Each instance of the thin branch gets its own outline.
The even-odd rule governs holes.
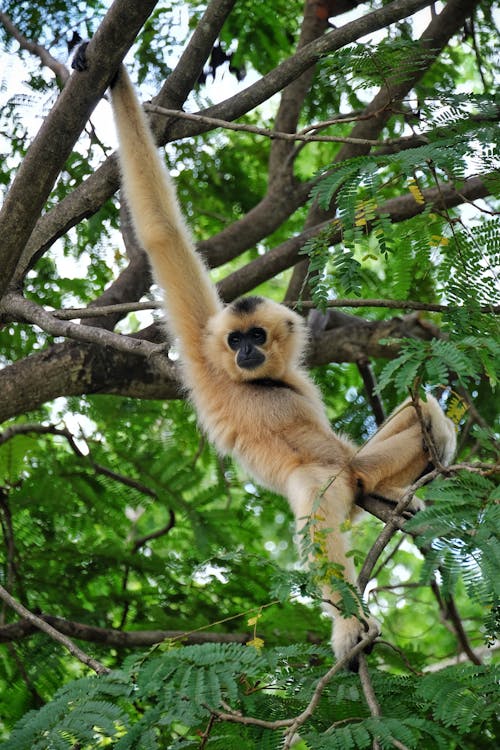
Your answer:
[[[22,660],[18,655],[14,646],[10,643],[8,643],[6,648],[11,656],[23,681],[32,697],[34,707],[39,708],[47,703],[38,692],[28,673]]]
[[[273,721],[264,720],[253,717],[243,716],[238,712],[231,710],[221,711],[207,706],[208,710],[220,720],[250,726],[256,726],[272,730],[287,728],[286,736],[283,750],[289,750],[298,729],[308,720],[315,710],[326,687],[335,675],[346,667],[349,661],[360,654],[374,641],[378,634],[376,630],[371,630],[348,653],[345,657],[337,662],[318,680],[309,703],[303,711],[295,717],[287,719],[280,719]]]
[[[44,425],[36,423],[21,423],[8,426],[0,435],[0,446],[19,435],[26,434],[49,434],[61,436],[67,439],[73,439],[72,435],[65,429],[55,427],[54,425]]]
[[[329,308],[345,307],[354,308],[381,308],[438,312],[449,312],[457,309],[457,306],[444,304],[428,303],[410,300],[372,299],[374,298],[360,299],[339,298],[341,299],[328,300],[326,304]],[[314,308],[315,303],[308,300],[286,300],[284,304],[293,308],[301,305],[305,309],[309,309]],[[478,308],[480,312],[486,314],[500,314],[500,305],[483,305]]]
[[[431,589],[439,606],[443,622],[448,621],[452,627],[450,629],[456,638],[460,648],[461,652],[463,652],[471,662],[477,665],[481,665],[483,660],[476,654],[470,645],[467,635],[465,631],[453,597],[451,594],[442,597],[439,586],[435,580],[431,580]]]
[[[397,503],[395,507],[390,513],[386,524],[372,546],[366,557],[360,573],[358,577],[358,586],[361,592],[363,592],[371,576],[374,566],[391,538],[401,525],[402,517],[402,512],[407,509],[410,504],[417,489],[432,481],[440,472],[435,469],[422,477],[412,484]]]
[[[164,305],[158,301],[150,301],[148,302],[128,302],[106,305],[102,305],[84,308],[69,308],[49,311],[52,316],[60,320],[69,320],[91,318],[106,315],[126,314],[132,312],[162,309]]]
[[[380,707],[373,688],[369,673],[365,654],[364,653],[359,656],[359,675],[364,695],[368,705],[370,712],[373,717],[378,717],[382,716]],[[398,750],[409,750],[409,748],[397,739],[390,737],[390,740],[394,747],[398,748]],[[380,750],[380,745],[376,738],[373,742],[373,750]]]
[[[437,312],[447,312],[457,309],[452,305],[430,303],[408,300],[374,299],[370,298],[362,299],[339,298],[327,301],[327,308],[337,308],[341,307],[354,308],[380,308]],[[126,314],[132,312],[164,309],[161,301],[150,301],[148,302],[130,302],[84,308],[68,308],[49,311],[51,315],[60,320],[70,320],[90,318],[105,315]],[[287,300],[283,303],[292,308],[315,309],[315,303],[308,300]],[[484,305],[479,308],[480,313],[489,314],[500,314],[500,305]]]
[[[61,63],[49,53],[45,47],[29,40],[22,34],[5,12],[0,12],[0,21],[6,30],[19,44],[21,48],[38,57],[43,65],[49,68],[60,80],[64,84],[71,75],[65,65]]]
[[[218,284],[223,298],[230,300],[252,289],[290,267],[305,257],[302,253],[305,242],[323,232],[328,233],[328,241],[333,245],[342,241],[342,231],[339,223],[328,218],[304,229],[301,234],[290,238],[263,255],[251,261],[244,267],[228,275]],[[466,180],[458,190],[451,184],[442,185],[440,189],[430,188],[422,191],[426,203],[418,204],[410,193],[386,201],[377,208],[377,215],[388,215],[392,223],[398,223],[421,214],[429,206],[436,210],[443,206],[452,207],[459,205],[467,198],[478,198],[488,195],[488,189],[482,180],[475,176]],[[207,259],[211,257],[212,241],[203,244]],[[368,221],[365,229],[367,233],[371,231],[374,222]],[[396,307],[405,307],[398,299]],[[299,295],[297,290],[297,295],[286,299],[296,299]],[[489,305],[485,312],[491,311]]]
[[[365,654],[363,653],[358,656],[359,668],[359,677],[363,692],[372,717],[380,717],[381,713],[380,706],[373,689],[368,670],[366,658]],[[374,738],[372,745],[372,750],[380,750],[380,743]]]
[[[169,508],[169,519],[168,523],[159,529],[141,537],[135,540],[134,542],[132,551],[135,552],[150,541],[159,538],[168,534],[175,525],[175,514],[173,510]]]
[[[377,391],[377,385],[375,375],[367,357],[361,357],[356,364],[363,381],[368,400],[373,412],[377,426],[380,426],[384,421],[386,417],[384,408],[380,396]]]
[[[221,128],[233,131],[246,132],[266,137],[272,140],[296,141],[311,142],[316,141],[323,142],[346,143],[368,146],[382,146],[383,142],[379,140],[361,139],[348,137],[334,136],[325,136],[309,135],[302,133],[290,133],[277,131],[248,124],[237,123],[221,119],[198,114],[164,108],[153,104],[145,104],[145,110],[153,114],[183,119],[201,123],[212,128]]]
[[[435,672],[457,664],[462,663],[469,657],[463,653],[461,653],[450,658],[446,658],[440,661],[424,667],[424,672]],[[500,641],[496,641],[494,644],[480,647],[476,649],[476,654],[481,658],[494,657],[496,652],[500,651]]]
[[[36,628],[45,633],[54,640],[62,645],[79,661],[89,667],[99,675],[107,674],[111,671],[99,662],[85,653],[85,652],[75,645],[71,639],[61,633],[40,617],[36,615],[14,599],[4,587],[0,585],[0,597],[6,604],[20,615],[23,619],[27,620]]]
[[[33,140],[11,185],[0,212],[0,268],[0,297],[4,294],[10,283],[22,254],[51,191],[74,145],[94,108],[101,98],[119,64],[134,41],[141,27],[156,5],[156,0],[144,0],[140,3],[132,3],[127,0],[114,0],[89,45],[96,63],[84,74],[70,76],[54,106],[43,122],[39,131]]]

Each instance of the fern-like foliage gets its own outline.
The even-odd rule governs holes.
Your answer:
[[[270,722],[299,714],[309,702],[328,652],[316,646],[294,646],[257,652],[252,647],[207,645],[193,648],[157,649],[140,659],[128,658],[121,670],[102,677],[80,679],[60,689],[50,704],[23,717],[1,750],[88,750],[105,747],[121,750],[173,750],[184,748],[195,750],[203,738],[209,750],[275,750],[283,745],[283,729],[210,719],[211,711],[238,710],[241,714]],[[414,750],[424,747],[433,750],[474,750],[478,735],[495,741],[495,700],[498,670],[467,666],[449,668],[436,673],[398,677],[374,671],[372,679],[383,710],[379,717],[370,716],[356,675],[340,674],[329,684],[314,712],[301,733],[307,747],[316,750],[336,748],[370,748],[375,740],[384,748],[392,748],[396,740]]]
[[[497,366],[500,354],[500,344],[493,339],[481,339],[469,336],[464,338],[445,341],[438,338],[430,341],[404,340],[401,346],[401,354],[385,366],[380,377],[378,388],[381,392],[389,386],[396,388],[399,393],[406,393],[417,377],[428,383],[438,384],[447,382],[451,374],[466,385],[483,375],[487,376],[492,386],[496,386],[497,374]]]
[[[463,578],[469,596],[480,603],[488,614],[485,620],[486,635],[490,641],[497,637],[500,623],[500,584],[498,573],[500,562],[500,507],[498,503],[498,489],[492,481],[478,474],[463,471],[446,481],[436,482],[429,488],[428,495],[432,502],[409,523],[409,527],[419,532],[418,543],[426,551],[422,574],[423,580],[427,581],[439,571],[444,593],[452,593],[459,578]]]
[[[443,230],[443,220],[437,221],[421,191],[445,182],[459,186],[474,164],[474,173],[482,175],[485,181],[495,182],[499,163],[495,147],[495,103],[493,97],[469,95],[450,95],[443,93],[439,101],[423,106],[423,120],[432,118],[434,130],[426,136],[428,142],[424,145],[390,154],[375,153],[350,159],[324,169],[322,177],[312,190],[311,197],[326,211],[335,200],[336,209],[335,229],[342,232],[340,247],[328,249],[328,233],[309,241],[303,249],[314,261],[312,271],[312,297],[317,306],[324,307],[327,297],[362,294],[363,259],[383,256],[386,279],[391,283],[391,296],[405,298],[415,278],[437,272],[440,288],[435,290],[453,307],[446,321],[453,330],[472,335],[492,325],[491,320],[480,311],[480,306],[494,303],[498,296],[498,221],[494,218],[468,230],[455,227],[449,215],[447,229]],[[393,196],[394,185],[411,194],[423,213],[414,221],[406,221],[404,241],[381,209],[382,204]],[[469,282],[474,278],[474,290]]]

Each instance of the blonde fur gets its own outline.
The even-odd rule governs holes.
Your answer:
[[[351,558],[347,556],[350,541],[342,529],[344,522],[354,514],[354,498],[361,480],[365,489],[396,499],[427,466],[421,427],[413,405],[407,403],[388,420],[373,439],[360,449],[332,431],[318,390],[300,364],[307,336],[302,318],[280,304],[259,298],[254,303],[224,307],[195,248],[177,203],[174,187],[160,160],[143,111],[125,69],[121,68],[112,91],[112,102],[119,139],[123,188],[132,214],[137,236],[149,255],[157,281],[165,291],[165,306],[170,333],[178,339],[185,381],[203,429],[221,452],[233,455],[261,484],[289,498],[300,531],[314,512],[316,521],[312,528],[324,530],[327,559],[342,566],[347,580],[354,584],[355,574]],[[249,331],[254,325],[266,331],[266,342],[257,348],[266,358],[256,370],[239,367],[227,339],[232,331]],[[449,460],[454,450],[454,429],[432,397],[421,406],[443,460]],[[337,617],[332,641],[336,657],[343,658],[358,640],[363,628],[360,619]],[[338,596],[325,584],[323,594],[331,615],[335,615]]]

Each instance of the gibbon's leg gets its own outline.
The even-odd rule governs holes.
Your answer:
[[[322,564],[334,563],[327,574],[328,578],[342,577],[353,586],[356,586],[356,574],[352,558],[346,554],[350,546],[350,533],[341,529],[351,515],[354,502],[354,490],[351,472],[334,467],[307,466],[294,471],[289,478],[287,495],[296,519],[300,545],[304,535],[308,533],[313,544],[313,551],[308,555],[311,562],[317,560]],[[368,618],[360,611],[360,616],[343,617],[338,607],[341,597],[329,583],[325,582],[322,586],[325,610],[334,620],[332,638],[332,647],[337,660],[342,659],[361,638],[368,628],[380,629],[373,618]],[[348,666],[353,671],[357,671],[357,660],[353,660]],[[308,549],[309,539],[304,539],[303,542]]]
[[[412,401],[408,399],[395,410],[378,431],[357,453],[352,459],[351,466],[357,477],[361,479],[365,493],[375,493],[397,501],[405,492],[409,486],[432,466],[432,457],[426,445],[421,422]],[[443,465],[447,465],[453,458],[456,448],[456,432],[453,422],[445,416],[435,398],[428,396],[426,402],[420,402],[421,413],[427,430],[431,437],[438,457]]]

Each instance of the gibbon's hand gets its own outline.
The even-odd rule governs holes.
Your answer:
[[[71,67],[75,70],[79,72],[84,72],[88,67],[86,56],[86,50],[88,46],[89,42],[87,41],[83,41],[77,46],[73,55],[71,63]]]
[[[86,52],[89,43],[88,39],[80,43],[76,48],[72,58],[71,64],[71,68],[79,72],[85,72],[88,68]],[[112,89],[115,85],[120,72],[119,68],[110,81],[109,88]]]

